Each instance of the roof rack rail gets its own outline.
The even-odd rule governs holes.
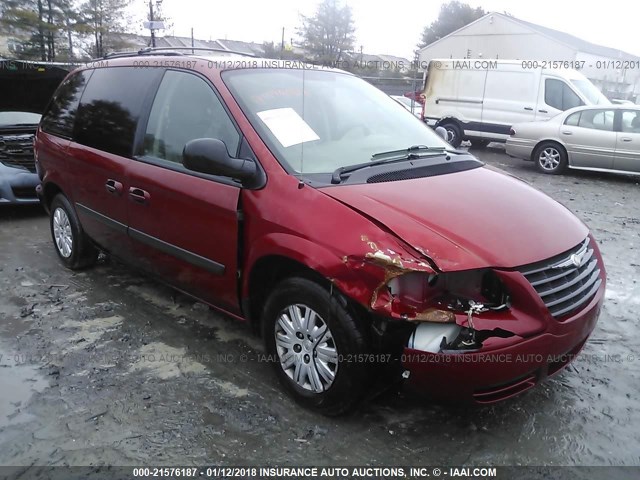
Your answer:
[[[256,58],[255,54],[220,48],[196,47],[184,46],[186,47],[146,47],[136,51],[130,51],[114,52],[107,54],[103,58],[103,59],[155,54],[153,55],[160,55],[175,56],[186,55],[178,50],[204,51],[208,51],[232,54]]]
[[[137,51],[128,51],[112,52],[107,54],[99,58],[104,59],[109,59],[125,57],[131,57],[135,56],[144,55],[146,51],[141,50]],[[155,54],[159,55],[176,56],[180,56],[184,54],[178,52],[158,52]]]

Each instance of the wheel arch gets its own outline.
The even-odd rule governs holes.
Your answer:
[[[48,182],[43,185],[43,199],[45,204],[44,206],[47,211],[49,211],[52,202],[56,195],[61,194],[65,195],[61,187],[57,183],[53,182]]]
[[[247,264],[248,268],[241,282],[242,311],[254,328],[260,329],[261,309],[272,290],[281,280],[294,276],[301,276],[314,281],[328,289],[332,289],[361,313],[358,302],[350,297],[344,287],[357,284],[356,278],[337,254],[318,244],[302,238],[287,234],[274,234],[262,239],[259,245],[252,248],[252,257]]]
[[[532,150],[530,159],[534,162],[536,161],[536,155],[540,147],[544,144],[553,144],[560,148],[564,153],[567,159],[567,163],[570,164],[570,156],[568,151],[564,145],[556,139],[550,138],[545,139],[541,140],[536,143]]]

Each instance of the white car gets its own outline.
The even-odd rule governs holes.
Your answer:
[[[409,111],[413,113],[416,117],[421,118],[422,106],[419,102],[413,101],[407,97],[395,95],[390,96],[399,103]]]
[[[553,174],[560,174],[567,168],[601,171],[613,171],[631,174],[640,174],[640,106],[622,105],[577,107],[562,113],[546,121],[520,123],[512,126],[510,136],[506,142],[506,153],[510,156],[534,161],[538,169],[544,173]]]

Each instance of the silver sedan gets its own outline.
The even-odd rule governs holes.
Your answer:
[[[513,157],[534,161],[538,169],[544,173],[553,174],[560,174],[567,168],[601,171],[614,171],[640,175],[640,107],[628,105],[609,105],[581,107],[568,110],[546,121],[522,123],[513,125],[506,146],[506,153]]]

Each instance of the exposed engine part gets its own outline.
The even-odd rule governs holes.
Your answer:
[[[466,327],[462,327],[456,324],[419,323],[416,327],[407,344],[409,348],[426,352],[435,353],[458,353],[475,351],[481,348],[484,341],[490,337],[507,338],[514,336],[513,333],[502,329],[484,330],[476,330]]]
[[[414,349],[434,353],[440,353],[442,342],[448,343],[453,341],[458,338],[462,327],[456,324],[446,323],[420,323],[416,328],[409,340],[408,347]]]

